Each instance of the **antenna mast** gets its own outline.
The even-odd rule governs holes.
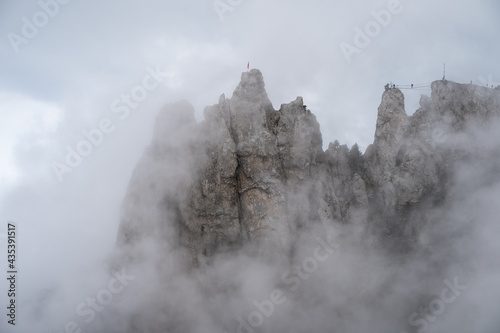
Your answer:
[[[445,78],[445,64],[444,62],[443,69],[443,79],[442,79],[444,82]]]

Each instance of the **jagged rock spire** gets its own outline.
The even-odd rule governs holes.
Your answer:
[[[257,244],[262,256],[283,258],[292,253],[297,230],[316,225],[327,226],[336,223],[366,223],[370,217],[370,224],[408,247],[405,230],[418,227],[425,219],[412,220],[411,209],[415,204],[431,206],[446,197],[448,189],[447,177],[453,162],[445,150],[451,147],[433,139],[432,130],[446,119],[453,130],[465,129],[470,121],[486,123],[489,118],[500,113],[500,92],[481,89],[446,81],[432,83],[432,98],[423,98],[420,109],[409,117],[404,110],[404,96],[399,89],[390,89],[383,94],[378,111],[374,142],[362,156],[351,154],[346,146],[333,145],[323,153],[320,127],[314,115],[305,106],[301,97],[275,110],[266,92],[262,72],[254,69],[241,75],[241,81],[229,99],[221,95],[217,104],[204,108],[205,121],[195,124],[193,107],[186,102],[168,106],[158,117],[152,143],[137,166],[129,185],[118,237],[120,246],[130,245],[132,252],[134,243],[149,237],[161,243],[188,249],[194,262],[208,259],[216,252],[252,243]]]

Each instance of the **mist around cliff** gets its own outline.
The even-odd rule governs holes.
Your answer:
[[[147,327],[176,332],[238,332],[239,318],[260,321],[253,302],[273,299],[279,303],[284,297],[272,290],[283,289],[287,301],[276,306],[275,312],[258,327],[249,327],[257,332],[286,327],[298,331],[308,324],[308,332],[327,326],[326,332],[351,330],[393,332],[412,332],[427,325],[425,332],[498,332],[497,258],[498,254],[496,164],[497,131],[478,132],[474,138],[450,137],[451,141],[475,153],[457,169],[454,195],[427,220],[412,217],[424,226],[411,248],[422,248],[406,258],[376,237],[387,232],[370,218],[368,227],[339,225],[339,221],[300,232],[293,258],[297,266],[307,259],[311,276],[304,281],[292,272],[283,280],[291,265],[270,263],[250,257],[259,249],[250,248],[219,254],[196,271],[189,268],[190,252],[166,239],[161,249],[146,239],[136,250],[144,255],[139,266],[113,260],[121,213],[120,207],[134,168],[150,141],[155,117],[162,106],[186,97],[194,106],[196,121],[202,121],[204,106],[217,102],[218,95],[232,92],[248,62],[265,73],[269,97],[275,107],[300,95],[317,118],[323,137],[323,149],[336,139],[350,148],[356,141],[363,152],[373,140],[379,98],[387,83],[416,88],[404,90],[408,115],[417,108],[420,94],[431,91],[418,85],[442,78],[446,62],[446,79],[488,87],[500,85],[498,33],[500,2],[488,0],[465,3],[448,0],[265,1],[261,0],[123,1],[26,0],[0,2],[0,245],[2,278],[0,282],[0,333],[123,332],[147,332]],[[105,134],[89,155],[60,182],[51,165],[54,161],[65,164],[68,147],[75,150],[86,138],[83,133],[98,128],[105,117],[114,123],[114,132]],[[17,326],[8,325],[6,235],[9,221],[18,224]],[[437,316],[421,314],[446,286],[444,278],[453,283],[456,274],[459,283],[469,287],[458,296],[446,290],[445,298],[458,297]],[[319,247],[318,237],[337,245],[331,254]],[[144,207],[132,212],[149,220],[154,213]],[[142,191],[142,198],[153,198],[152,192]],[[188,131],[177,140],[181,141],[194,134]],[[135,93],[135,102],[125,98]],[[439,300],[431,304],[439,311]],[[413,236],[411,227],[402,230]],[[171,173],[177,169],[164,166]],[[300,194],[295,202],[300,207]]]
[[[499,205],[500,191],[500,124],[496,120],[485,129],[473,129],[463,134],[449,134],[446,138],[448,143],[466,153],[466,158],[455,166],[450,199],[426,215],[431,217],[418,234],[416,250],[405,254],[390,252],[371,231],[370,225],[358,223],[343,225],[333,221],[326,226],[316,225],[297,231],[295,247],[289,262],[274,262],[252,254],[266,249],[253,249],[251,243],[238,250],[223,251],[196,268],[190,267],[188,250],[173,241],[158,242],[147,239],[135,245],[132,260],[117,261],[112,258],[129,256],[130,252],[116,253],[106,262],[81,263],[88,270],[77,275],[67,273],[46,286],[32,303],[24,305],[23,315],[33,320],[23,320],[18,328],[25,332],[174,332],[465,332],[497,332],[500,322],[497,314],[500,306],[500,267],[497,261],[500,245]],[[166,233],[175,233],[175,227],[166,224]],[[149,211],[136,211],[138,215],[148,215]]]

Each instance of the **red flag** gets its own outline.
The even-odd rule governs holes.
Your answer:
[[[249,68],[249,61],[247,65],[247,71]]]

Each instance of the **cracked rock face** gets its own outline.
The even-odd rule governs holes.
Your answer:
[[[297,230],[318,224],[326,227],[334,223],[363,223],[379,229],[381,236],[395,239],[400,249],[411,243],[412,232],[427,218],[419,216],[417,222],[412,213],[414,207],[430,207],[447,198],[449,187],[448,181],[454,161],[463,157],[451,138],[469,126],[487,124],[489,119],[500,115],[500,91],[445,81],[437,81],[432,84],[432,96],[421,98],[421,107],[410,117],[404,110],[404,96],[398,88],[384,92],[379,108],[374,141],[362,155],[357,149],[334,143],[324,152],[320,127],[314,115],[306,108],[301,97],[275,110],[267,95],[261,71],[254,69],[242,74],[241,81],[230,99],[222,95],[217,104],[204,108],[204,122],[196,123],[192,106],[186,101],[166,106],[158,116],[152,142],[134,171],[123,206],[123,213],[118,235],[118,245],[134,251],[134,244],[146,238],[162,243],[188,248],[194,264],[211,257],[214,253],[241,247],[248,243],[259,244],[259,256],[286,257],[293,251]]]

